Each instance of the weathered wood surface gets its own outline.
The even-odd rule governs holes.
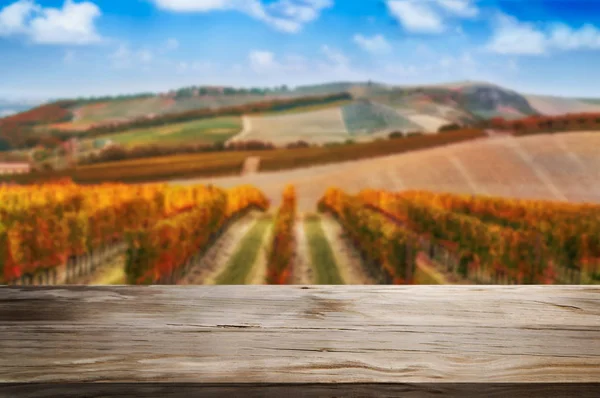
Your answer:
[[[344,383],[581,382],[600,382],[600,288],[577,286],[280,286],[214,286],[88,287],[71,286],[67,287],[0,287],[0,382],[191,382],[214,383]]]
[[[337,398],[345,397],[376,398],[434,398],[445,397],[468,398],[556,398],[597,398],[600,394],[600,383],[555,383],[551,384],[541,383],[526,384],[522,383],[466,383],[384,384],[261,384],[244,383],[240,384],[157,383],[75,383],[69,384],[0,384],[0,398],[13,398],[17,397],[32,398],[130,398],[134,397],[181,398],[223,398]]]

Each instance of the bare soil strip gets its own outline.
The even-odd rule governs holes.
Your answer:
[[[240,285],[247,284],[248,280],[252,274],[253,269],[261,252],[263,242],[272,221],[270,217],[264,215],[258,219],[241,240],[236,250],[227,262],[226,267],[215,279],[215,284],[222,285]]]
[[[329,241],[337,263],[340,274],[345,284],[350,285],[372,285],[377,284],[376,280],[370,274],[363,262],[358,252],[345,237],[342,228],[336,220],[331,216],[324,213],[321,217],[321,222],[325,235]]]
[[[270,220],[270,224],[262,242],[256,261],[247,279],[247,284],[252,285],[262,285],[266,284],[268,257],[271,246],[271,243],[273,239],[274,223],[273,215],[268,215]]]
[[[213,246],[209,248],[198,264],[189,271],[187,275],[177,283],[181,285],[210,285],[215,284],[215,279],[226,267],[229,259],[237,248],[240,241],[244,236],[257,221],[259,212],[251,212],[240,220],[229,226],[227,230],[219,237]]]
[[[299,214],[297,218],[295,227],[296,245],[296,250],[292,272],[291,283],[293,285],[307,285],[314,284],[315,277],[313,267],[312,268],[310,253],[306,237],[304,226],[304,214]]]

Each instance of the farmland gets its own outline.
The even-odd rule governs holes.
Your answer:
[[[472,283],[495,284],[530,283],[591,284],[600,282],[600,205],[585,205],[554,201],[523,200],[419,191],[398,192],[368,189],[352,195],[334,187],[328,187],[315,205],[319,211],[303,217],[298,211],[296,189],[291,185],[285,185],[279,206],[273,206],[262,192],[249,185],[225,189],[199,185],[178,188],[162,184],[134,186],[121,185],[83,186],[63,182],[31,187],[3,187],[0,191],[0,268],[3,281],[12,284],[81,284],[114,283],[143,284],[340,284],[352,283],[407,284],[422,283],[433,284]]]
[[[342,142],[350,138],[348,134],[339,108],[330,108],[300,113],[285,113],[281,115],[265,115],[249,117],[249,132],[245,135],[244,139],[249,140],[258,140],[279,145],[302,140],[313,143],[322,143],[335,141]]]
[[[600,147],[600,135],[596,132],[571,132],[563,134],[543,134],[524,137],[502,137],[471,140],[414,151],[393,154],[390,147],[395,140],[364,144],[371,148],[379,145],[390,150],[389,155],[345,161],[342,155],[353,146],[339,147],[339,152],[331,151],[331,157],[337,154],[340,163],[317,165],[308,168],[292,170],[268,171],[263,163],[263,172],[247,177],[236,176],[193,179],[192,182],[211,183],[221,186],[233,186],[243,183],[250,183],[262,190],[276,204],[279,199],[279,194],[287,182],[294,184],[298,195],[298,206],[303,211],[312,211],[315,203],[323,193],[323,187],[335,185],[350,193],[356,193],[367,188],[395,190],[418,189],[434,191],[555,200],[566,200],[574,202],[600,202],[600,162],[596,148]],[[412,138],[416,138],[438,140],[446,134]],[[182,179],[171,182],[177,184],[190,184],[189,180]],[[353,148],[366,148],[361,145]]]
[[[358,101],[352,104],[344,106],[342,110],[346,126],[351,135],[365,134],[369,134],[381,132],[402,131],[412,131],[421,129],[420,125],[414,123],[400,115],[395,109],[367,101]]]
[[[109,139],[114,142],[123,146],[128,147],[150,144],[163,144],[167,145],[184,144],[211,144],[215,142],[224,141],[238,133],[242,127],[241,118],[237,117],[220,117],[216,118],[208,119],[183,123],[177,123],[159,127],[138,129],[122,133],[97,137],[100,139]]]
[[[325,147],[247,151],[230,151],[180,155],[119,161],[80,166],[76,168],[50,172],[40,172],[17,176],[3,177],[7,180],[23,183],[68,177],[79,183],[96,183],[112,181],[135,183],[176,179],[239,175],[247,157],[260,156],[260,172],[286,170],[401,153],[485,137],[481,130],[463,130],[435,136],[418,136],[356,144]]]

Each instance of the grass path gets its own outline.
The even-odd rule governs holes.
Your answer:
[[[315,275],[315,283],[322,285],[336,285],[345,284],[338,269],[338,265],[332,249],[321,224],[321,217],[314,214],[310,214],[305,217],[304,226],[305,232],[310,254],[311,262]]]
[[[114,266],[104,268],[88,285],[123,285],[127,284],[127,280],[125,270],[125,256],[120,256],[115,262]]]
[[[177,283],[181,285],[212,285],[216,282],[215,278],[223,272],[227,266],[228,261],[235,251],[240,241],[246,234],[257,222],[259,212],[252,212],[228,227],[227,229],[208,250],[204,255],[199,264],[191,269],[183,279]]]
[[[124,253],[117,255],[101,265],[97,267],[94,271],[87,275],[78,278],[73,282],[68,284],[81,285],[125,285],[127,282],[125,271],[125,263],[126,259]]]
[[[267,231],[272,224],[273,220],[270,215],[262,215],[248,231],[238,244],[236,250],[226,263],[226,268],[219,274],[215,280],[215,284],[220,285],[240,285],[247,284],[252,277],[252,271],[263,248],[263,244]]]
[[[272,245],[274,229],[274,219],[273,215],[270,215],[270,222],[268,230],[265,234],[256,260],[250,274],[247,279],[247,284],[252,285],[262,285],[267,284],[266,277],[267,279],[267,270],[269,251]]]

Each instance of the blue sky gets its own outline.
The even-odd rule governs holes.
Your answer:
[[[345,80],[369,80],[408,85],[466,80],[485,80],[527,93],[600,97],[600,2],[593,0],[119,0],[0,0],[0,98],[43,98],[98,95],[167,90],[188,85],[215,84],[246,86],[296,85]]]

